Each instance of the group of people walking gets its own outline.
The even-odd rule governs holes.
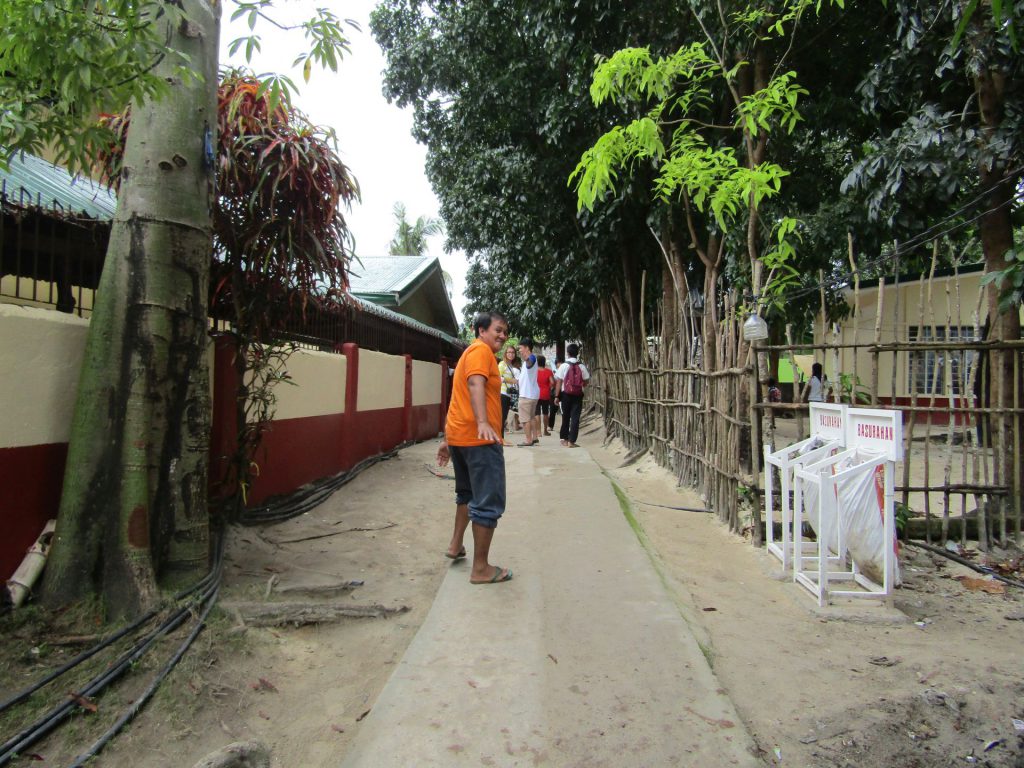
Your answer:
[[[522,447],[531,447],[538,444],[541,436],[548,436],[554,428],[557,416],[561,411],[562,421],[559,436],[563,446],[575,448],[582,409],[583,389],[589,381],[590,373],[578,358],[579,346],[571,343],[567,347],[568,359],[558,362],[554,371],[548,368],[546,356],[534,354],[535,343],[531,337],[523,337],[516,348],[510,344],[503,349],[498,368],[501,384],[501,433],[503,440],[507,431],[523,430],[523,440],[517,444]]]
[[[445,555],[454,561],[468,556],[463,541],[467,529],[471,527],[474,548],[470,578],[472,584],[495,584],[512,580],[512,569],[489,563],[489,551],[495,528],[505,509],[506,497],[503,445],[508,413],[517,413],[523,432],[522,447],[533,447],[553,429],[556,405],[562,412],[560,436],[562,446],[576,448],[584,390],[590,379],[589,370],[578,360],[579,345],[567,345],[567,358],[551,371],[544,356],[535,356],[533,339],[521,338],[517,349],[506,345],[509,324],[503,314],[485,311],[473,319],[474,341],[462,354],[453,375],[451,399],[447,415],[445,435],[437,450],[437,461],[441,467],[451,462],[455,477],[455,518],[453,534]]]

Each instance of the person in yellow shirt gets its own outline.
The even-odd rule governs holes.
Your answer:
[[[470,581],[474,584],[489,584],[512,580],[512,570],[488,563],[489,549],[496,526],[505,509],[506,497],[505,469],[501,433],[502,419],[501,382],[496,355],[508,337],[507,319],[497,312],[484,312],[474,319],[475,340],[463,353],[454,370],[451,399],[447,415],[445,433],[437,452],[438,466],[444,466],[451,460],[456,480],[456,509],[454,531],[446,556],[454,560],[465,557],[464,533],[471,522],[474,550]]]

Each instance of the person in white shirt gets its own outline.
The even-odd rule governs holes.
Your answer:
[[[582,410],[583,392],[590,379],[589,370],[578,360],[579,348],[578,344],[569,344],[566,351],[568,356],[555,373],[555,399],[561,405],[562,417],[560,432],[560,439],[563,446],[575,448],[577,444],[580,417]]]
[[[825,402],[827,381],[823,373],[823,369],[821,363],[814,363],[812,366],[812,374],[809,383],[809,389],[807,398],[809,402]]]
[[[524,431],[524,442],[517,444],[521,447],[530,447],[540,442],[536,423],[534,418],[540,393],[537,377],[537,364],[536,357],[533,353],[533,340],[529,337],[524,337],[520,340],[518,351],[523,364],[520,370],[518,379],[519,399],[519,419]]]

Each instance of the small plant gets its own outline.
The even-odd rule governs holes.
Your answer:
[[[868,404],[871,400],[869,391],[863,384],[858,376],[851,374],[840,374],[839,379],[840,397],[840,401],[844,403],[855,404]]]
[[[895,524],[897,532],[899,538],[905,538],[907,523],[912,516],[912,511],[909,506],[900,502],[894,502],[895,520]]]

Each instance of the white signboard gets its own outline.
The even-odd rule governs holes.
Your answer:
[[[903,457],[902,412],[894,410],[849,408],[847,415],[848,427],[847,448],[861,448],[884,455],[889,461],[900,461]]]
[[[848,413],[849,406],[845,404],[811,402],[809,406],[810,410],[810,431],[812,436],[819,437],[825,440],[839,440],[841,445],[846,444],[847,434]]]

